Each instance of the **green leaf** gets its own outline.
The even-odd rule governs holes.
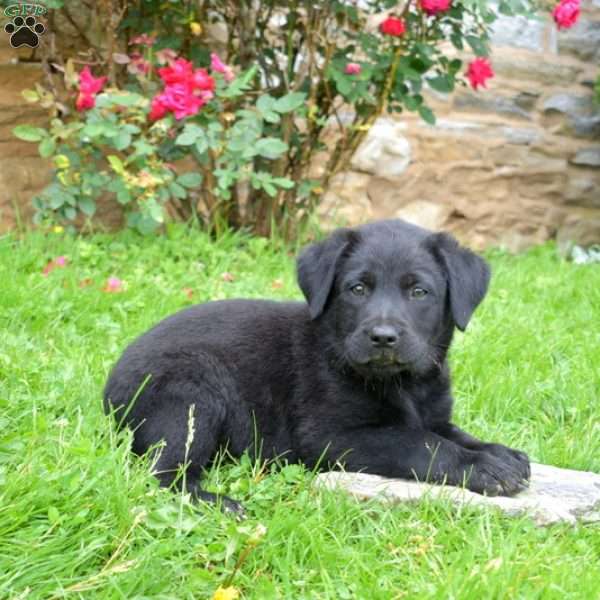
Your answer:
[[[285,95],[277,100],[273,106],[274,110],[280,113],[286,113],[295,110],[304,104],[306,98],[306,94],[302,92],[293,92]]]
[[[118,93],[113,93],[109,95],[110,100],[114,104],[122,106],[134,106],[136,105],[143,106],[147,101],[144,96],[136,93],[130,92],[124,92],[122,91]]]
[[[175,182],[171,182],[168,187],[169,191],[173,197],[183,199],[187,197],[187,192],[184,187]]]
[[[223,90],[220,95],[227,98],[235,97],[240,95],[250,87],[251,83],[254,78],[257,71],[257,66],[253,66],[247,71],[238,76],[234,81],[230,83],[228,87]]]
[[[460,34],[455,32],[450,35],[450,39],[453,45],[456,49],[461,50],[464,48],[462,38]]]
[[[45,137],[40,143],[38,147],[39,154],[43,158],[47,158],[51,156],[55,152],[56,148],[56,144],[54,140],[50,137]]]
[[[482,39],[471,35],[469,35],[464,37],[476,56],[489,56],[488,48],[486,42]]]
[[[195,146],[196,150],[199,154],[202,154],[206,152],[208,148],[208,143],[207,139],[205,137],[197,139]]]
[[[201,185],[202,181],[202,175],[196,173],[191,172],[180,175],[177,179],[177,183],[182,186],[189,189],[197,187]]]
[[[438,75],[440,76],[433,77],[426,80],[430,87],[435,90],[442,93],[447,93],[451,92],[454,88],[454,83],[453,78],[447,75]]]
[[[68,157],[64,154],[61,154],[54,157],[54,162],[57,169],[61,170],[68,169],[70,166],[70,161]]]
[[[263,188],[267,193],[270,197],[275,197],[277,193],[277,189],[276,188],[273,184],[268,182],[264,182],[263,184]]]
[[[132,138],[130,134],[125,131],[120,131],[117,135],[112,141],[115,148],[120,151],[124,150],[130,146]]]
[[[119,157],[115,155],[108,155],[107,159],[112,168],[117,174],[122,175],[125,173],[125,169],[123,163]]]
[[[418,108],[420,104],[416,96],[409,96],[407,95],[402,99],[406,108],[410,111],[416,111]]]
[[[273,137],[267,137],[259,140],[256,144],[256,149],[258,153],[265,158],[270,159],[275,159],[288,149],[288,145],[281,140]]]
[[[257,99],[256,107],[261,114],[272,111],[276,102],[275,98],[267,94],[263,94]]]
[[[38,102],[40,99],[40,97],[37,91],[29,89],[24,89],[21,93],[23,97],[27,102],[32,103]]]
[[[263,114],[263,117],[266,122],[275,124],[280,122],[280,117],[278,113],[271,111]]]
[[[17,125],[13,130],[13,134],[18,138],[24,141],[33,142],[38,142],[48,135],[47,134],[46,130],[41,128],[28,125]]]
[[[150,200],[146,206],[148,210],[150,217],[156,222],[161,224],[164,220],[164,214],[163,207],[158,204],[155,200]]]
[[[175,144],[178,145],[187,146],[195,144],[198,137],[198,133],[186,129],[180,134],[176,137]]]
[[[93,199],[87,196],[83,196],[78,202],[78,206],[81,211],[88,216],[93,216],[96,210],[96,206]]]
[[[290,189],[294,187],[294,185],[295,185],[293,181],[287,178],[283,177],[276,177],[272,179],[272,182],[278,186],[285,189]]]
[[[197,125],[193,124],[189,124],[184,127],[183,132],[176,138],[175,143],[177,145],[181,145],[186,146],[195,144],[200,137],[205,137],[205,133],[203,129]]]
[[[63,206],[66,202],[66,198],[65,194],[57,191],[50,194],[49,201],[49,205],[51,209],[55,210]]]
[[[92,137],[96,137],[104,135],[109,135],[110,131],[112,127],[112,124],[100,121],[88,123],[82,130],[82,135]]]
[[[436,121],[436,118],[432,110],[426,106],[419,106],[418,111],[422,119],[426,122],[431,125],[435,125]]]

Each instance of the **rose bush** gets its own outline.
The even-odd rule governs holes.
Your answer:
[[[40,154],[54,161],[56,180],[34,201],[40,218],[76,219],[80,213],[92,217],[99,197],[106,194],[127,208],[128,222],[142,231],[151,231],[164,222],[167,214],[201,219],[209,226],[248,226],[264,234],[274,225],[292,227],[316,205],[333,175],[345,167],[381,112],[416,111],[427,123],[436,123],[425,90],[450,93],[457,84],[483,88],[494,72],[488,57],[489,28],[499,13],[532,15],[534,2],[504,0],[494,4],[471,0],[371,0],[367,2],[317,0],[311,3],[277,0],[232,3],[212,2],[165,3],[158,0],[124,2],[119,14],[103,15],[108,25],[105,38],[89,50],[95,66],[76,69],[73,61],[54,57],[47,78],[60,84],[27,92],[24,96],[49,108],[53,116],[48,129],[19,126],[14,130],[18,137],[39,143]],[[577,0],[561,0],[552,13],[559,27],[568,27],[577,19]],[[106,10],[114,1],[89,10]],[[182,171],[180,159],[188,160]]]

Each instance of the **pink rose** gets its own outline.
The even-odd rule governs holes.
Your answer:
[[[86,65],[83,70],[79,74],[79,89],[82,94],[96,94],[101,91],[107,79],[107,77],[94,78],[90,70],[89,66]]]
[[[552,15],[556,24],[559,29],[566,29],[572,27],[578,20],[580,13],[580,4],[579,0],[561,0],[558,5],[557,4],[552,12]]]
[[[211,70],[222,74],[226,82],[230,82],[235,78],[235,74],[230,66],[224,64],[216,53],[211,53]]]
[[[130,56],[130,62],[128,66],[128,71],[133,74],[141,73],[146,75],[150,70],[151,65],[150,65],[149,61],[145,60],[142,55],[138,52],[133,52]]]
[[[466,75],[472,87],[476,90],[480,86],[486,87],[486,80],[494,77],[494,73],[488,59],[479,57],[470,62]]]
[[[151,116],[153,112],[155,116],[161,113],[162,107],[174,114],[175,118],[179,120],[185,117],[195,115],[199,110],[212,96],[212,92],[207,92],[195,94],[193,89],[188,83],[177,83],[166,87],[162,94],[156,97],[153,101]]]
[[[153,46],[156,40],[156,36],[143,33],[131,39],[129,45],[137,44],[146,46],[150,47]]]
[[[192,63],[180,57],[167,66],[158,70],[160,76],[165,84],[165,89],[152,100],[149,119],[154,121],[163,117],[169,112],[173,113],[176,119],[181,119],[185,117],[195,115],[203,105],[212,98],[215,87],[215,81],[204,68],[194,69]]]
[[[419,0],[420,8],[429,15],[435,15],[439,13],[444,12],[450,9],[451,5],[451,0]]]
[[[345,74],[352,75],[359,75],[361,72],[362,68],[360,64],[351,62],[347,64],[344,70]]]
[[[108,77],[93,78],[89,66],[86,65],[83,70],[79,74],[79,93],[76,102],[76,107],[78,111],[82,111],[90,109],[95,106],[95,97],[97,93],[101,91]]]
[[[192,63],[182,58],[179,58],[172,62],[169,66],[158,69],[158,73],[165,84],[168,85],[187,82],[193,76],[193,67]]]
[[[206,91],[214,91],[215,87],[215,80],[207,73],[206,69],[199,68],[194,71],[191,80],[193,85],[195,89]]]

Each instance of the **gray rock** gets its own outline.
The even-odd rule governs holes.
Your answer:
[[[453,105],[456,109],[465,110],[474,110],[480,112],[484,112],[498,114],[520,119],[531,120],[531,115],[518,104],[515,100],[506,97],[489,95],[470,92],[460,92],[454,95]]]
[[[527,61],[515,59],[498,57],[494,59],[494,69],[497,75],[510,79],[524,80],[530,82],[537,82],[554,86],[559,81],[562,87],[569,83],[575,82],[582,69],[578,66],[568,65],[552,62],[542,60],[537,57]]]
[[[509,143],[517,145],[528,145],[538,141],[543,137],[543,131],[539,129],[527,128],[502,127],[501,132]]]
[[[580,95],[561,93],[547,98],[544,102],[542,107],[545,113],[553,111],[566,114],[570,116],[581,115],[588,115],[592,113],[594,109],[593,103],[591,95]]]
[[[563,469],[547,465],[533,463],[530,487],[514,497],[487,497],[456,487],[421,483],[396,479],[388,479],[378,476],[359,473],[328,472],[319,475],[314,483],[318,487],[328,489],[341,489],[360,499],[379,498],[390,503],[415,502],[424,499],[446,499],[456,504],[498,508],[510,516],[529,514],[539,526],[560,522],[574,523],[579,520],[586,522],[600,522],[600,474]]]
[[[576,165],[583,166],[600,167],[600,146],[593,146],[586,148],[582,149],[577,152],[574,158],[572,158],[570,162]],[[600,189],[599,192],[600,195]]]
[[[508,46],[521,48],[541,52],[544,50],[544,31],[545,25],[542,20],[538,20],[528,19],[522,16],[513,17],[501,15],[494,23],[491,30],[491,44],[498,46]]]
[[[596,115],[588,116],[576,116],[571,119],[571,124],[575,134],[581,137],[592,138],[600,138],[600,114]]]
[[[583,174],[578,176],[569,177],[568,183],[564,195],[564,201],[568,204],[576,205],[593,208],[600,208],[600,177],[589,174]]]
[[[540,95],[539,93],[533,92],[521,92],[514,97],[514,101],[516,105],[523,109],[529,111],[536,107],[535,106]]]
[[[570,54],[584,61],[596,61],[600,60],[600,21],[590,21],[582,20],[572,28],[559,35],[558,46],[560,52]]]
[[[592,94],[580,95],[561,93],[550,97],[543,103],[543,110],[546,115],[559,113],[564,115],[567,119],[568,129],[577,136],[591,138],[600,136],[600,111],[593,101]]]

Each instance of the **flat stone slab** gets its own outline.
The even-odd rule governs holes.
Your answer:
[[[443,498],[460,505],[489,506],[496,507],[512,516],[529,514],[539,526],[561,522],[574,523],[578,521],[587,522],[600,522],[600,474],[589,472],[569,470],[541,464],[532,463],[530,487],[526,490],[513,497],[487,497],[462,488],[395,479],[390,479],[362,473],[328,472],[318,475],[314,484],[318,487],[328,489],[340,489],[362,500],[377,498],[390,503],[415,502],[423,498]]]

